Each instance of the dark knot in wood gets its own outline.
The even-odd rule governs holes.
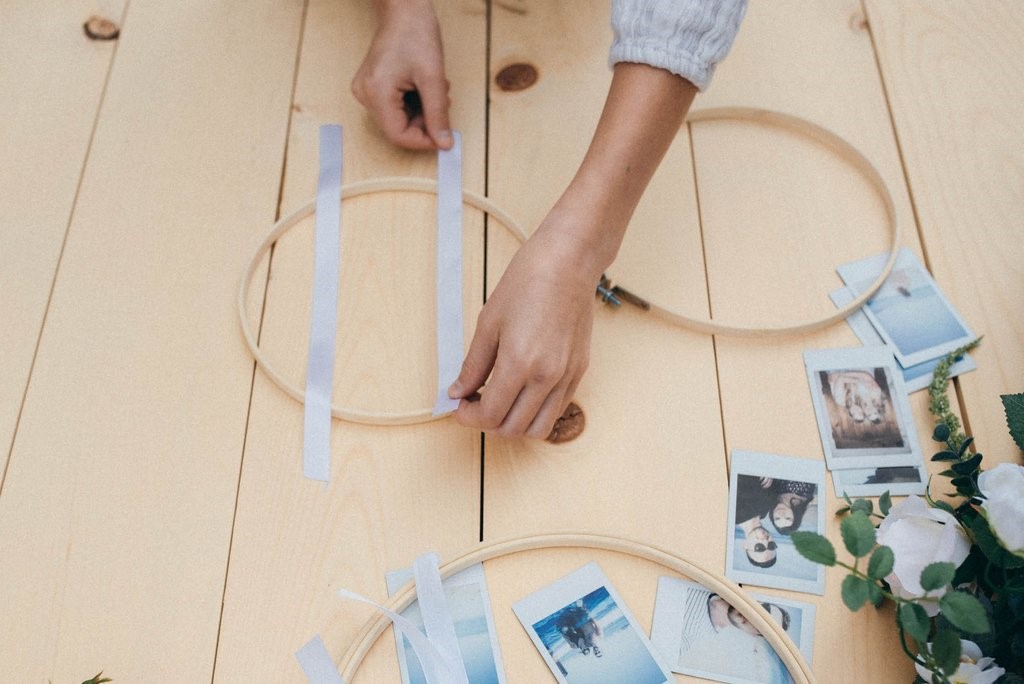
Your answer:
[[[524,63],[516,63],[508,66],[499,71],[495,79],[497,86],[502,90],[508,92],[523,90],[533,85],[538,80],[538,73],[536,68],[532,65]]]
[[[585,416],[580,406],[573,402],[567,408],[563,414],[557,419],[551,432],[546,439],[549,442],[557,444],[573,440],[581,434],[585,426]]]
[[[99,16],[93,15],[83,25],[83,29],[87,37],[92,40],[103,41],[110,41],[119,38],[119,28],[113,21]]]

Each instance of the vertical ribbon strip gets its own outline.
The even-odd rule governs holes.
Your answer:
[[[319,148],[319,173],[316,198],[314,274],[304,411],[304,434],[303,471],[306,478],[329,482],[331,467],[330,443],[331,431],[331,412],[339,283],[340,257],[342,149],[342,127],[335,125],[324,125],[320,127]]]
[[[317,635],[294,654],[308,681],[312,684],[345,684],[326,648],[320,636]]]
[[[439,571],[439,558],[434,554],[423,554],[414,561],[413,568],[417,597],[426,635],[429,640],[438,650],[451,671],[452,678],[448,681],[452,684],[468,684],[468,678],[453,621],[448,606]]]
[[[448,397],[448,388],[459,376],[464,352],[464,338],[462,294],[462,221],[463,213],[462,190],[462,148],[461,133],[452,131],[454,141],[451,150],[438,150],[437,245],[436,274],[436,319],[438,384],[436,401],[433,411],[434,416],[454,411],[460,402]]]

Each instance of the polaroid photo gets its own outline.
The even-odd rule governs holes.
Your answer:
[[[764,682],[793,682],[787,668],[765,637],[734,608],[718,595],[699,583],[670,577],[660,577],[658,587],[652,630],[651,641],[676,672],[732,684],[760,684]],[[805,660],[810,664],[812,659],[815,610],[813,605],[782,598],[750,593],[799,648]]]
[[[559,683],[566,684],[619,684],[623,682],[634,684],[665,684],[676,681],[667,664],[655,650],[637,622],[598,566],[590,563],[516,603],[512,608]]]
[[[469,681],[475,684],[505,684],[506,680],[495,629],[491,605],[482,565],[477,564],[442,581],[448,608],[454,623],[460,651],[462,655]],[[418,658],[409,641],[396,630],[395,634],[402,684],[427,684]],[[387,589],[389,596],[397,592],[414,577],[411,568],[386,573]],[[423,623],[418,602],[414,602],[401,613],[424,631]]]
[[[903,248],[899,253],[893,270],[879,291],[869,300],[864,308],[865,313],[886,344],[891,346],[902,367],[907,368],[932,359],[939,358],[974,340],[975,336],[962,318],[939,289],[936,283],[911,250]],[[840,266],[836,269],[843,281],[856,296],[864,292],[882,270],[889,255],[883,254]]]
[[[943,356],[905,368],[900,366],[907,393],[912,393],[927,388],[931,382],[935,367],[941,362]],[[859,310],[847,317],[847,322],[858,338],[866,346],[884,346],[885,342],[873,326],[863,310]],[[964,354],[959,360],[950,367],[950,378],[976,369],[976,364],[968,354]],[[846,287],[831,292],[829,296],[838,309],[854,301],[855,295]]]
[[[826,460],[830,470],[924,465],[906,392],[890,347],[879,346],[841,349],[804,351],[804,358],[810,390]]]
[[[823,533],[825,527],[824,508],[821,503],[825,477],[825,465],[819,461],[755,452],[733,450],[731,456],[726,571],[726,576],[739,583],[786,589],[818,594],[824,594],[824,566],[813,563],[799,554],[790,536],[797,530]]]
[[[860,469],[845,469],[831,471],[836,496],[865,497],[875,497],[887,492],[894,496],[923,495],[927,492],[928,473],[924,465],[912,466],[887,467]]]

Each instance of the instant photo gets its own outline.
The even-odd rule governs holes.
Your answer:
[[[664,684],[675,681],[669,667],[657,654],[638,624],[598,566],[590,563],[516,603],[512,608],[558,682],[565,684]]]
[[[914,494],[923,495],[927,490],[928,473],[923,465],[884,468],[848,469],[831,471],[836,496],[863,497],[881,496],[885,491],[894,496],[902,496]]]
[[[907,367],[898,364],[908,394],[927,388],[932,380],[934,369],[945,357],[940,357]],[[876,346],[885,345],[885,342],[874,327],[862,309],[851,314],[846,321],[864,346]],[[951,378],[976,369],[976,364],[967,353],[965,354],[948,369]],[[856,296],[846,287],[830,292],[830,298],[837,307],[841,308],[854,300]]]
[[[902,367],[907,368],[923,362],[941,357],[976,339],[966,323],[941,292],[934,280],[910,249],[902,248],[899,253],[893,270],[877,293],[867,302],[864,311],[885,342],[891,346]],[[837,270],[843,281],[856,296],[864,292],[881,273],[889,254],[881,255],[839,266]]]
[[[824,464],[818,461],[754,452],[733,450],[731,457],[726,575],[735,582],[820,594],[824,593],[824,567],[808,560],[798,553],[792,541],[791,534],[798,530],[822,533],[824,529],[824,509],[820,504],[825,478]]]
[[[651,638],[653,644],[672,665],[672,671],[731,684],[761,684],[767,682],[793,682],[784,663],[762,634],[734,608],[713,591],[695,582],[662,576],[659,580]],[[812,659],[815,608],[811,605],[791,600],[751,593],[775,622],[795,642],[808,664]]]
[[[905,388],[889,347],[863,347],[861,348],[804,351],[804,358],[811,395],[827,464],[833,470],[853,468],[857,469],[923,465]]]
[[[505,684],[506,680],[498,646],[491,607],[482,565],[477,564],[442,581],[446,603],[454,623],[459,649],[462,655],[469,681],[473,684]],[[395,637],[401,675],[403,684],[427,684],[418,658],[409,641],[396,630]],[[413,570],[409,568],[386,573],[387,592],[392,595],[413,579]],[[424,632],[423,622],[418,602],[414,602],[401,613]]]

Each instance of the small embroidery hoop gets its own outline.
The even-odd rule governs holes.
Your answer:
[[[838,154],[865,177],[876,191],[884,206],[891,234],[888,258],[879,276],[862,294],[830,315],[800,323],[782,326],[754,327],[689,317],[650,303],[650,311],[667,322],[685,329],[713,335],[760,337],[806,334],[827,327],[848,317],[863,306],[880,288],[894,267],[902,234],[893,199],[882,176],[871,162],[850,143],[828,129],[796,116],[775,111],[745,107],[722,107],[694,111],[686,118],[689,123],[723,120],[744,121],[775,126],[798,132]],[[304,219],[316,213],[314,200],[276,223],[249,260],[243,275],[237,302],[240,323],[247,347],[260,368],[275,385],[298,402],[304,404],[304,391],[281,374],[264,355],[249,322],[247,302],[252,280],[261,260],[275,242]],[[383,192],[410,192],[437,194],[436,180],[409,177],[388,177],[346,184],[342,188],[342,200]],[[338,406],[332,402],[331,415],[344,421],[374,425],[402,425],[422,423],[443,418],[448,414],[434,416],[431,407],[400,413],[376,413]],[[529,237],[515,220],[487,197],[464,190],[462,202],[483,212],[499,222],[522,243]]]
[[[558,548],[581,548],[615,552],[640,558],[664,567],[689,578],[712,590],[734,607],[764,636],[783,662],[795,684],[815,684],[816,678],[796,645],[758,602],[747,594],[735,583],[675,554],[656,547],[621,538],[600,535],[564,533],[510,538],[484,544],[462,554],[439,568],[443,579],[469,567],[489,560],[524,552]],[[360,631],[352,645],[341,659],[339,669],[344,680],[350,683],[369,651],[390,624],[390,620],[384,615],[370,619]],[[399,614],[416,599],[415,585],[409,583],[385,603],[384,607]]]

